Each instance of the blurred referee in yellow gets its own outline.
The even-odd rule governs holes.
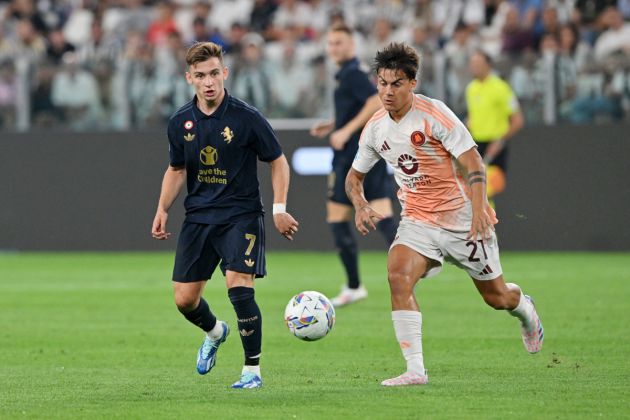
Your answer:
[[[491,59],[485,52],[478,50],[470,57],[469,66],[473,79],[466,88],[466,99],[468,111],[467,126],[478,146],[478,150],[487,166],[487,195],[491,202],[493,197],[505,190],[508,148],[507,141],[523,128],[524,120],[517,98],[508,83],[493,72]]]

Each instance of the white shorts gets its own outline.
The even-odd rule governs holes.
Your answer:
[[[418,221],[407,218],[403,218],[400,223],[396,237],[390,248],[396,245],[404,245],[436,262],[422,277],[430,277],[436,275],[441,271],[444,261],[450,262],[463,269],[473,278],[477,280],[493,280],[500,276],[502,272],[499,256],[499,249],[496,235],[493,231],[491,238],[482,240],[470,240],[466,239],[468,232],[453,232]]]

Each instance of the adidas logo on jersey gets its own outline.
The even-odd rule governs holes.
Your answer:
[[[249,267],[253,267],[255,263],[252,259],[247,259],[243,261],[245,262],[245,264]]]
[[[391,150],[391,148],[387,142],[386,140],[382,145],[379,151],[381,153],[385,151]]]

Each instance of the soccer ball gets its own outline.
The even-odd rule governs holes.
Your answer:
[[[296,337],[302,340],[309,341],[314,341],[322,338],[328,334],[334,325],[335,321],[335,310],[328,298],[319,292],[313,291],[304,291],[292,297],[286,307],[284,315],[286,324],[290,332]]]

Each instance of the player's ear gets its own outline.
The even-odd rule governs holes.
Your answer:
[[[192,76],[190,72],[188,71],[185,72],[185,77],[188,84],[191,85],[192,85]]]
[[[412,91],[415,90],[418,82],[417,83],[417,79],[411,79],[410,83]]]
[[[229,74],[229,68],[225,66],[223,68],[223,79],[226,80],[228,78]]]

